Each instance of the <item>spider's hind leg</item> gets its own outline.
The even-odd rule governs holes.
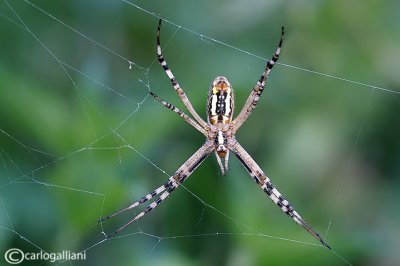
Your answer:
[[[149,93],[151,96],[165,107],[170,110],[177,114],[181,117],[188,123],[204,135],[207,136],[206,130],[203,128],[195,121],[191,118],[185,113],[181,110],[170,103],[164,100],[154,93],[155,92],[150,91]]]

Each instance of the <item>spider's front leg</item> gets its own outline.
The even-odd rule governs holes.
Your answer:
[[[300,225],[329,249],[331,250],[331,248],[314,229],[306,223],[303,219],[293,207],[273,185],[268,177],[267,177],[259,166],[240,144],[236,140],[236,142],[228,144],[229,149],[234,153],[246,170],[255,181],[261,188],[281,210],[294,220],[298,224]]]
[[[194,171],[209,155],[213,150],[214,146],[212,142],[206,140],[206,143],[198,150],[176,171],[174,175],[170,177],[166,183],[158,188],[127,207],[121,210],[99,220],[100,223],[115,216],[122,213],[134,208],[148,201],[157,195],[161,194],[158,198],[148,205],[146,208],[127,223],[106,237],[109,238],[116,234],[122,230],[135,221],[141,218],[146,214],[157,207],[160,203],[166,199],[175,189],[187,179]]]

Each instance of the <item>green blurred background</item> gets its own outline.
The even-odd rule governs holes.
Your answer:
[[[396,1],[180,1],[135,1],[143,10],[123,1],[47,1],[11,1],[0,4],[0,254],[13,247],[32,252],[43,250],[50,252],[87,250],[87,260],[64,263],[82,265],[346,265],[345,261],[322,247],[306,232],[287,217],[261,192],[235,158],[231,158],[229,175],[221,176],[214,155],[207,159],[179,190],[157,209],[119,234],[117,238],[102,242],[105,233],[110,233],[129,220],[133,212],[99,224],[96,220],[124,206],[160,185],[203,143],[204,138],[180,118],[165,109],[148,95],[149,88],[178,107],[183,107],[162,70],[155,60],[155,35],[158,15],[172,22],[163,24],[161,41],[167,61],[198,112],[204,117],[207,88],[215,76],[226,75],[236,91],[236,113],[240,109],[265,65],[263,58],[269,58],[277,45],[281,24],[287,29],[280,63],[287,64],[396,91],[390,92],[281,65],[273,70],[259,106],[238,133],[237,138],[307,221],[324,236],[337,253],[353,265],[399,265],[400,227],[400,120],[400,48],[400,2]],[[223,45],[219,42],[241,48],[248,53]],[[44,263],[24,261],[23,265]],[[1,254],[0,265],[7,265]],[[203,34],[220,42],[199,35]]]

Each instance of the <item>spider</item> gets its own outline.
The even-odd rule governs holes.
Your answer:
[[[189,117],[186,113],[168,102],[165,101],[151,91],[150,94],[165,107],[176,113],[192,126],[206,137],[206,141],[164,184],[127,207],[99,220],[101,222],[138,206],[152,199],[157,195],[161,194],[158,198],[149,204],[146,208],[127,223],[106,237],[109,238],[116,234],[157,207],[162,202],[191,175],[200,164],[214,151],[223,176],[228,170],[229,155],[231,151],[235,155],[246,170],[258,185],[279,208],[329,249],[331,249],[329,245],[323,240],[319,234],[308,225],[293,207],[273,185],[270,180],[264,173],[260,167],[235,138],[235,133],[248,118],[257,105],[264,88],[268,75],[278,59],[280,54],[284,35],[284,28],[282,27],[281,35],[278,47],[272,57],[267,63],[263,73],[251,92],[238,116],[232,120],[234,108],[234,96],[233,89],[228,79],[222,76],[216,77],[213,81],[209,89],[207,103],[207,122],[202,119],[197,113],[183,90],[178,83],[163,56],[160,44],[160,30],[162,21],[160,18],[157,29],[157,54],[159,62],[171,82],[173,87],[179,96],[185,106],[193,117]]]

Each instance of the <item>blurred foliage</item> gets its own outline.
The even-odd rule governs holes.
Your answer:
[[[277,44],[281,24],[286,27],[286,35],[280,63],[272,73],[259,106],[237,135],[238,139],[309,223],[324,236],[339,255],[354,265],[398,265],[400,240],[399,188],[400,182],[400,97],[399,2],[369,0],[351,4],[347,1],[135,1],[143,10],[123,1],[46,1],[4,1],[0,6],[0,252],[14,247],[33,252],[87,249],[87,260],[71,262],[76,265],[345,265],[344,261],[326,249],[308,244],[319,244],[310,235],[280,212],[250,179],[235,158],[231,158],[229,175],[221,176],[213,155],[206,160],[185,184],[186,189],[180,189],[156,210],[121,233],[118,238],[99,243],[104,237],[102,229],[108,234],[127,221],[134,213],[129,213],[100,224],[95,220],[122,207],[158,186],[186,160],[205,141],[195,130],[149,97],[149,88],[178,107],[183,107],[155,58],[156,14],[174,23],[164,22],[161,40],[168,63],[197,110],[204,117],[207,88],[215,76],[226,75],[236,91],[236,113],[240,109],[266,62],[260,58],[270,58]],[[357,82],[379,86],[393,92],[362,85]],[[340,80],[298,68],[329,74]]]

